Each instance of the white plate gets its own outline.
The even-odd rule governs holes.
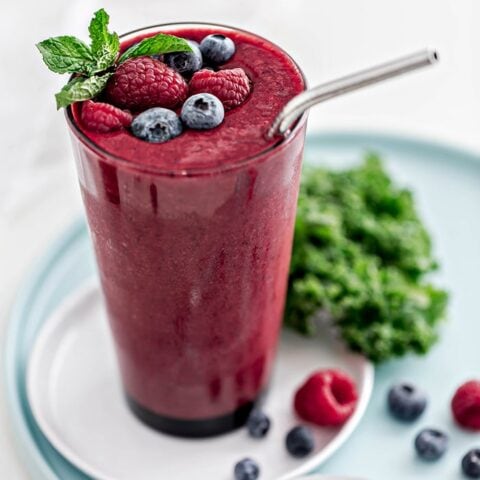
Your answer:
[[[198,440],[181,439],[161,434],[145,426],[135,419],[125,404],[98,285],[89,284],[67,299],[46,322],[37,339],[29,361],[27,380],[28,398],[35,418],[43,432],[56,449],[81,470],[98,480],[231,479],[234,464],[242,458],[249,456],[258,460],[262,470],[261,480],[286,479],[309,472],[334,453],[351,434],[363,416],[372,391],[374,372],[372,365],[362,357],[350,353],[326,340],[304,338],[290,332],[284,332],[270,389],[264,410],[272,417],[272,428],[265,440],[251,440],[243,429],[222,436]],[[357,382],[360,399],[355,413],[341,429],[316,429],[316,451],[304,461],[291,458],[284,449],[284,438],[287,431],[297,423],[291,407],[293,392],[311,371],[324,367],[338,367],[349,373]]]

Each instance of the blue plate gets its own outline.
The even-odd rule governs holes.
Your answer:
[[[451,291],[450,320],[444,327],[441,341],[426,358],[409,358],[385,365],[377,369],[375,390],[368,411],[361,424],[345,446],[319,470],[323,473],[339,473],[363,476],[372,480],[386,480],[460,478],[460,458],[466,450],[480,443],[476,436],[457,429],[450,418],[449,401],[456,386],[471,377],[480,377],[480,322],[478,318],[478,305],[480,276],[480,156],[450,147],[394,136],[337,133],[310,136],[307,143],[306,161],[342,167],[359,161],[364,151],[373,150],[384,156],[388,168],[399,182],[412,187],[416,194],[420,211],[433,234],[436,253],[443,267],[436,280]],[[95,269],[88,236],[83,221],[78,221],[62,236],[36,266],[20,291],[11,315],[6,346],[6,382],[8,405],[19,448],[31,476],[37,480],[89,480],[86,476],[64,459],[45,439],[32,417],[25,393],[25,370],[27,359],[39,327],[64,298],[95,273]],[[430,393],[430,405],[425,415],[414,426],[401,424],[390,419],[385,408],[385,396],[389,385],[400,379],[408,379],[423,386]],[[451,447],[447,457],[435,464],[425,464],[415,457],[412,445],[414,436],[420,428],[430,425],[445,429],[451,435]]]

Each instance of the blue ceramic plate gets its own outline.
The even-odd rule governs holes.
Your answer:
[[[388,168],[399,182],[412,187],[416,194],[420,211],[433,234],[436,253],[443,267],[436,280],[451,291],[450,320],[443,329],[441,341],[427,358],[409,358],[378,368],[374,393],[366,415],[358,429],[343,448],[318,471],[326,473],[339,473],[363,476],[372,480],[386,480],[461,478],[459,467],[461,455],[469,448],[480,442],[474,435],[460,431],[453,425],[449,409],[449,400],[456,386],[468,378],[480,376],[478,365],[480,361],[479,347],[480,329],[477,300],[480,295],[480,157],[464,151],[436,144],[392,136],[338,133],[309,136],[306,157],[309,162],[341,167],[358,162],[365,150],[373,150],[385,157]],[[36,426],[27,403],[25,388],[25,369],[28,356],[39,328],[53,310],[95,271],[84,222],[77,222],[58,240],[35,268],[20,291],[11,316],[6,349],[6,380],[8,404],[20,451],[33,478],[40,480],[89,480],[53,449]],[[390,384],[400,379],[408,379],[421,385],[430,393],[430,405],[424,417],[414,426],[400,424],[390,419],[385,408],[385,395]],[[426,425],[438,426],[451,434],[451,448],[446,458],[436,464],[424,464],[415,458],[412,442],[417,430]]]

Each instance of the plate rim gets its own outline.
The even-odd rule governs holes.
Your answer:
[[[10,305],[5,333],[3,357],[4,361],[2,386],[5,392],[5,403],[7,419],[18,456],[24,461],[24,465],[33,478],[45,480],[60,480],[52,465],[42,453],[38,444],[34,439],[26,419],[18,386],[18,343],[21,336],[20,330],[25,316],[29,311],[29,303],[36,293],[44,278],[52,268],[55,260],[59,257],[66,247],[75,242],[84,231],[86,227],[82,216],[61,232],[47,247],[38,259],[34,261],[17,287],[17,293]],[[315,131],[308,134],[306,145],[322,142],[334,144],[340,142],[357,144],[363,142],[383,143],[387,148],[417,150],[447,154],[476,167],[480,166],[480,152],[474,149],[465,147],[460,144],[444,142],[436,138],[380,130],[327,128],[321,132]]]
[[[115,480],[114,478],[99,471],[72,449],[70,444],[62,440],[61,436],[55,430],[41,406],[41,397],[37,391],[38,377],[41,360],[50,339],[57,331],[62,330],[69,321],[65,315],[81,301],[99,292],[99,284],[97,278],[90,278],[77,287],[73,292],[66,296],[50,315],[46,319],[37,334],[26,365],[26,388],[27,398],[35,421],[47,439],[57,451],[61,455],[87,475],[98,480]],[[301,465],[280,476],[277,480],[289,480],[310,472],[328,459],[348,438],[354,431],[363,417],[370,400],[373,389],[374,379],[374,366],[369,360],[351,352],[347,352],[347,354],[358,358],[360,369],[362,373],[362,392],[355,412],[329,443],[321,450]]]
[[[38,475],[42,475],[42,480],[61,480],[51,465],[44,456],[33,436],[23,409],[23,403],[17,384],[20,380],[17,376],[20,367],[17,363],[18,358],[16,352],[18,346],[17,341],[22,336],[20,332],[24,317],[30,313],[30,307],[31,299],[35,297],[44,279],[50,272],[58,260],[70,246],[80,239],[85,234],[86,226],[83,218],[78,218],[62,233],[52,242],[45,252],[33,265],[20,286],[11,308],[5,337],[4,358],[4,380],[3,385],[6,395],[7,418],[19,456],[23,460],[27,470],[35,479]]]

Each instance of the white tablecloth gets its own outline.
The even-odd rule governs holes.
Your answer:
[[[379,0],[246,0],[233,1],[219,0],[104,0],[70,0],[24,1],[4,0],[1,5],[0,80],[0,137],[3,150],[0,161],[0,338],[3,339],[9,309],[20,281],[31,263],[47,245],[81,210],[73,163],[62,113],[55,112],[53,94],[66,80],[49,72],[42,63],[33,43],[53,35],[74,34],[85,38],[87,25],[92,12],[103,5],[111,15],[113,27],[120,32],[139,26],[178,20],[196,20],[221,22],[246,28],[268,37],[288,50],[303,68],[312,85],[369,65],[428,46],[438,48],[442,62],[435,68],[327,103],[313,110],[310,117],[310,129],[356,129],[392,131],[438,139],[480,151],[480,53],[480,2],[476,0],[405,0],[398,2]],[[5,410],[4,395],[0,393],[0,479],[20,480],[26,477],[14,451]]]

